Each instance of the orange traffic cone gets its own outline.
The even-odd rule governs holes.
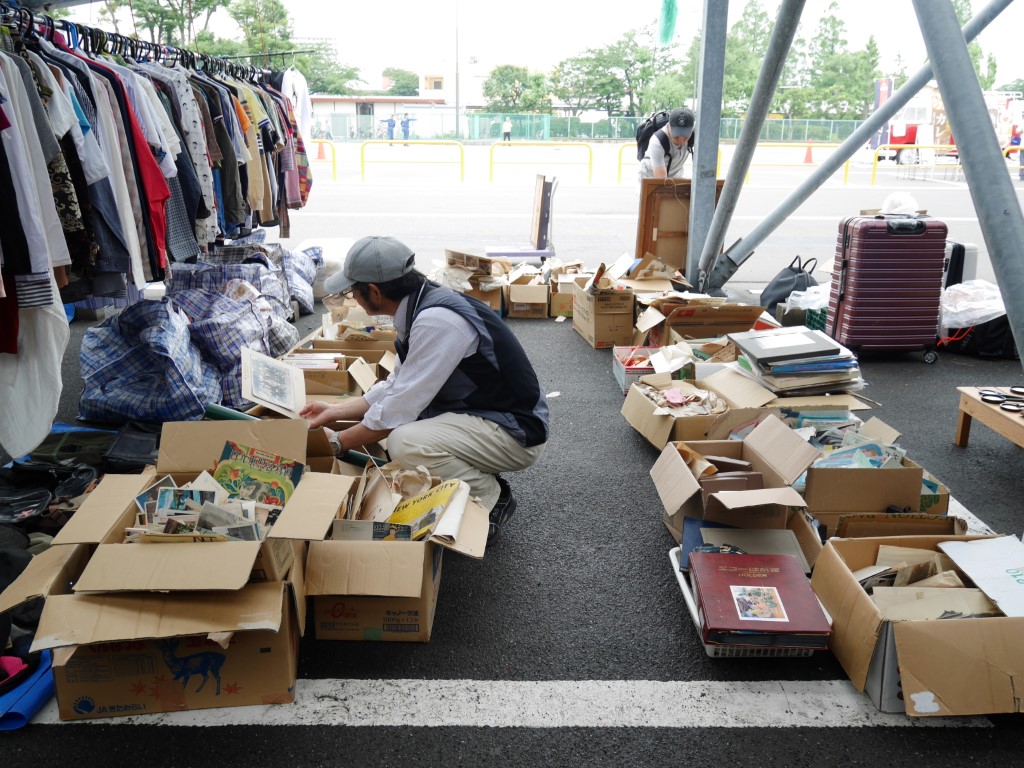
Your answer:
[[[808,145],[806,149],[804,161],[805,164],[813,164],[812,151],[812,146],[813,140],[808,139]]]
[[[325,147],[325,141],[318,141],[318,147],[317,160],[326,160]]]

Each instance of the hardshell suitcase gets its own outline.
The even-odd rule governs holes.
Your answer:
[[[840,223],[830,293],[826,331],[838,342],[854,350],[925,350],[925,362],[934,362],[944,270],[947,228],[944,223],[927,216],[877,215],[848,217]]]

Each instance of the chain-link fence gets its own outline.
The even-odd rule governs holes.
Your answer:
[[[487,142],[501,141],[503,137],[502,127],[506,116],[512,121],[511,141],[628,141],[634,139],[637,126],[643,118],[629,117],[615,117],[597,120],[542,114],[513,114],[466,112],[461,115],[461,130],[457,136],[454,110],[434,109],[416,113],[410,125],[410,139],[456,139]],[[762,142],[804,142],[839,143],[849,137],[862,121],[852,120],[820,120],[771,119],[765,121],[758,139]],[[372,116],[334,113],[329,120],[318,121],[318,125],[329,126],[331,136],[316,136],[336,140],[404,139],[399,117],[391,138],[387,134],[386,119]],[[720,140],[735,141],[739,136],[744,122],[742,118],[722,118],[720,125]]]

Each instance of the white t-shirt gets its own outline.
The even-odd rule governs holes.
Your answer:
[[[682,178],[684,165],[688,150],[685,141],[681,147],[671,141],[667,124],[651,137],[647,150],[640,166],[640,178],[653,178],[653,167],[666,167],[668,178]],[[667,158],[658,133],[663,133],[669,137],[669,154]]]

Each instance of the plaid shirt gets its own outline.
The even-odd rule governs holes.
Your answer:
[[[79,418],[84,420],[123,423],[133,420],[157,422],[203,419],[206,405],[220,403],[222,398],[220,377],[215,367],[203,361],[198,349],[191,344],[187,317],[167,301],[143,301],[126,308],[119,314],[87,330],[81,346],[80,361],[84,387],[80,402]]]

